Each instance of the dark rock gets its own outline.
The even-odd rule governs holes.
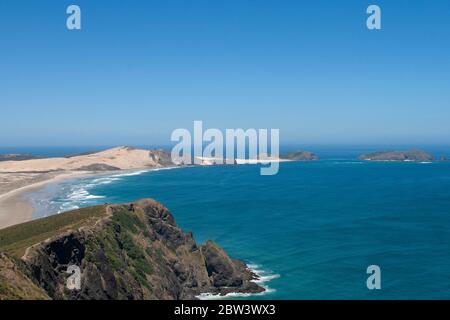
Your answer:
[[[171,155],[169,152],[162,150],[150,150],[149,153],[149,157],[157,163],[162,166],[167,166],[174,165],[173,161],[172,163]]]
[[[211,241],[207,241],[206,244],[201,247],[201,250],[205,258],[206,267],[209,275],[213,280],[213,285],[216,287],[228,286],[232,287],[236,287],[242,285],[242,278],[240,278],[238,273],[235,269],[235,266],[231,259],[227,256],[225,252],[214,243]]]
[[[28,282],[33,283],[49,297],[53,299],[95,299],[99,300],[122,299],[193,299],[201,293],[225,294],[230,292],[257,293],[265,290],[253,282],[255,276],[243,262],[231,259],[222,248],[210,241],[199,247],[193,239],[192,233],[186,233],[179,228],[169,210],[155,200],[145,199],[130,204],[97,206],[109,213],[91,225],[86,225],[76,230],[70,230],[28,248],[22,260],[28,273]],[[78,265],[81,271],[81,290],[69,290],[66,286],[67,277],[71,276],[65,272],[69,265]]]

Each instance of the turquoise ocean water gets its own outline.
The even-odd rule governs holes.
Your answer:
[[[148,197],[158,200],[169,208],[182,228],[193,231],[196,241],[215,240],[233,257],[244,260],[262,273],[268,290],[265,294],[252,297],[256,299],[429,299],[433,298],[450,299],[450,162],[432,163],[371,163],[354,160],[328,159],[315,162],[298,162],[282,163],[278,176],[260,176],[258,166],[233,166],[195,167],[136,172],[75,180],[49,186],[31,196],[37,209],[36,218],[46,214],[94,204],[126,202]],[[369,291],[366,286],[366,267],[373,264],[380,266],[382,290]]]

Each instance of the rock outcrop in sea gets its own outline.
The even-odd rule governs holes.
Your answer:
[[[291,152],[281,156],[282,159],[290,160],[295,161],[312,161],[319,160],[319,157],[313,153],[308,151],[297,151],[295,152]]]
[[[231,292],[257,293],[265,290],[254,282],[257,277],[243,262],[231,259],[224,250],[210,240],[202,245],[197,245],[191,233],[183,232],[177,225],[171,213],[163,205],[153,200],[145,199],[133,203],[118,205],[104,205],[87,208],[21,224],[0,231],[0,275],[0,299],[193,299],[203,293],[209,293],[223,295]],[[70,290],[67,285],[68,278],[72,275],[67,273],[69,266],[76,266],[80,269],[81,290]]]
[[[361,155],[359,158],[360,160],[375,161],[405,161],[426,162],[433,161],[435,160],[434,156],[424,151],[420,150],[410,150],[408,151],[380,151]]]

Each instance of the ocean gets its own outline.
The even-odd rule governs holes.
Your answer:
[[[225,249],[230,256],[245,261],[262,275],[261,284],[267,288],[266,293],[246,298],[259,299],[450,299],[450,162],[421,163],[369,162],[356,161],[353,154],[331,151],[321,153],[323,160],[312,162],[293,162],[281,163],[279,173],[274,176],[261,176],[257,165],[194,167],[142,171],[85,178],[50,185],[30,196],[36,208],[35,217],[95,204],[128,202],[143,198],[154,198],[168,207],[181,227],[186,231],[192,231],[197,242],[212,239]],[[381,290],[368,290],[366,283],[368,276],[366,270],[369,265],[378,265],[381,270]]]

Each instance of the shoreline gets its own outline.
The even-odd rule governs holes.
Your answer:
[[[34,207],[29,199],[26,199],[26,195],[40,190],[49,184],[62,181],[67,179],[81,177],[88,175],[86,172],[61,172],[61,173],[39,182],[33,182],[29,184],[9,191],[0,195],[0,229],[2,229],[32,220],[32,216],[34,211]]]
[[[27,197],[28,195],[36,192],[53,183],[58,183],[66,180],[83,178],[88,177],[99,177],[112,174],[123,174],[137,171],[159,169],[157,168],[137,168],[133,169],[129,169],[97,172],[78,171],[65,171],[38,182],[32,182],[26,185],[6,192],[0,195],[0,230],[11,226],[30,221],[33,219],[33,214],[36,210],[33,205],[31,199]]]
[[[41,190],[49,184],[61,182],[65,180],[76,179],[87,177],[98,177],[112,175],[120,175],[144,170],[149,171],[161,169],[179,168],[180,166],[172,166],[150,167],[141,167],[108,171],[75,171],[65,170],[57,172],[44,172],[34,171],[33,174],[50,175],[43,179],[40,177],[24,183],[20,186],[12,189],[0,194],[0,229],[27,222],[33,220],[33,215],[38,209],[34,207],[32,199],[27,196]],[[23,174],[26,172],[0,172],[0,174]],[[276,162],[289,162],[293,160],[280,159]],[[253,163],[244,163],[247,164],[255,164]],[[204,164],[200,166],[208,166]]]
[[[223,300],[244,298],[262,296],[273,293],[277,290],[270,287],[265,283],[268,283],[275,279],[280,278],[280,275],[272,272],[268,272],[264,270],[260,269],[261,266],[250,263],[244,262],[247,269],[253,273],[257,277],[250,281],[262,287],[264,291],[256,293],[250,293],[230,292],[223,295],[219,293],[202,293],[196,296],[199,300]]]

